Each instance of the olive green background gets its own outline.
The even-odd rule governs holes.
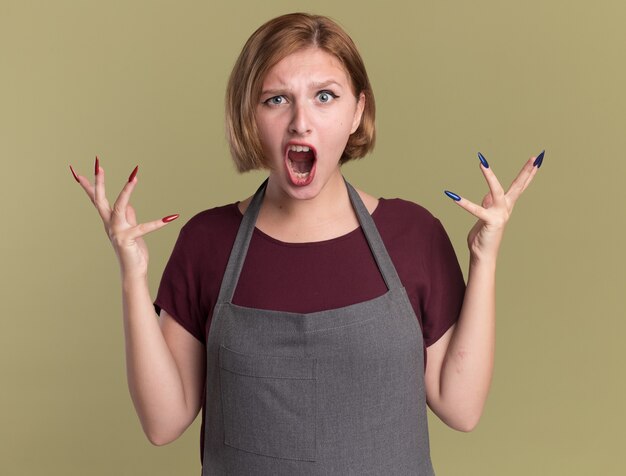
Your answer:
[[[465,237],[474,220],[441,193],[444,187],[478,201],[487,190],[475,154],[480,150],[507,186],[526,159],[546,148],[544,166],[515,209],[500,256],[498,275],[498,340],[494,382],[481,423],[472,434],[457,433],[431,417],[431,451],[438,475],[623,475],[625,377],[624,372],[624,207],[626,86],[625,2],[511,1],[438,2],[288,1],[0,1],[1,292],[0,349],[0,472],[4,475],[158,475],[199,474],[199,422],[169,447],[152,447],[142,433],[126,387],[118,268],[97,214],[68,171],[70,162],[80,174],[91,175],[96,153],[107,172],[108,196],[112,201],[133,167],[139,163],[139,183],[132,200],[142,221],[180,212],[182,218],[149,237],[152,295],[181,225],[197,211],[240,199],[252,193],[264,174],[237,175],[230,161],[223,133],[223,95],[228,74],[247,36],[264,21],[279,14],[299,10],[331,15],[351,33],[366,62],[377,99],[378,144],[372,156],[344,168],[350,181],[374,195],[410,199],[428,207],[446,226],[465,270],[467,261]]]

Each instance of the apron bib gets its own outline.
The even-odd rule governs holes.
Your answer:
[[[323,475],[430,476],[434,474],[430,459],[424,382],[423,337],[411,304],[371,217],[354,188],[346,182],[351,202],[388,290],[386,294],[371,300],[340,308],[305,314],[255,309],[234,305],[232,301],[267,185],[267,180],[257,191],[242,220],[222,282],[207,340],[207,362],[203,468],[202,475],[269,476]]]

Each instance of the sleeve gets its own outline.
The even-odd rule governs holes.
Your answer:
[[[205,343],[205,319],[206,313],[201,309],[200,282],[198,259],[196,255],[194,244],[183,226],[163,273],[154,306],[158,315],[162,309],[169,314],[184,328],[201,342]]]
[[[465,290],[465,284],[462,272],[452,244],[444,228],[439,220],[435,219],[431,235],[429,252],[425,254],[425,267],[429,279],[426,291],[424,306],[423,325],[425,346],[427,347],[435,343],[458,319],[462,307]]]

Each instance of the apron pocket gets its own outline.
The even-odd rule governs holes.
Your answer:
[[[220,379],[224,425],[224,443],[229,446],[252,453],[278,458],[309,461],[315,461],[316,453],[316,388],[315,359],[297,358],[242,354],[221,346],[219,352]]]

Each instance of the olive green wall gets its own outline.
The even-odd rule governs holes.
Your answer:
[[[0,324],[0,472],[4,475],[149,475],[199,474],[198,422],[178,441],[164,448],[151,447],[143,435],[126,388],[119,280],[116,260],[94,209],[70,175],[68,163],[88,176],[98,153],[107,172],[109,198],[113,198],[134,166],[140,164],[139,181],[133,200],[142,221],[180,212],[182,218],[148,238],[153,294],[180,226],[197,211],[248,196],[263,177],[259,172],[238,177],[229,160],[222,127],[223,92],[229,71],[246,37],[265,20],[288,11],[304,10],[330,15],[343,24],[359,46],[368,67],[378,105],[378,145],[371,157],[344,168],[348,179],[374,195],[405,198],[423,204],[443,221],[466,269],[465,236],[473,220],[441,193],[445,187],[478,201],[486,191],[475,154],[481,150],[503,182],[509,183],[526,159],[546,148],[544,167],[515,210],[501,254],[499,273],[497,364],[492,389],[481,424],[472,434],[457,433],[431,418],[431,447],[438,475],[622,475],[625,385],[622,337],[626,332],[624,222],[626,79],[625,2],[509,1],[438,2],[290,1],[0,1],[1,282],[3,314]]]

